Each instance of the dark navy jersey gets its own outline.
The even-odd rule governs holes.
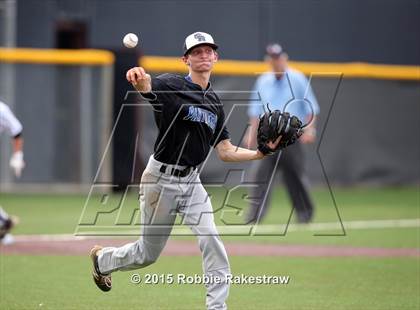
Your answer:
[[[202,163],[208,154],[211,146],[215,146],[221,141],[229,138],[229,133],[224,125],[225,121],[225,117],[223,107],[219,98],[212,89],[210,83],[205,91],[200,86],[181,76],[173,74],[164,74],[152,79],[152,93],[142,95],[153,105],[155,119],[159,132],[154,148],[154,156],[156,160],[169,164],[176,164],[186,166],[196,166]]]

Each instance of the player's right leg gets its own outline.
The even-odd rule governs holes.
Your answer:
[[[98,266],[98,252],[103,249],[102,248],[101,246],[96,245],[91,249],[90,256],[92,260],[93,264],[93,269],[92,273],[93,279],[95,283],[101,290],[106,292],[110,290],[111,290],[112,286],[111,275],[106,275],[101,273]]]
[[[145,267],[153,263],[157,260],[165,246],[171,232],[176,215],[173,211],[175,207],[175,197],[179,194],[179,190],[176,184],[171,184],[165,176],[162,176],[148,166],[142,176],[139,199],[141,215],[140,222],[140,238],[135,242],[127,244],[121,247],[105,247],[97,250],[94,257],[97,261],[97,268],[93,267],[101,277],[103,283],[106,279],[103,277],[110,277],[110,274],[115,271],[131,270]],[[102,289],[95,278],[95,274],[93,274],[95,282]]]
[[[127,244],[121,247],[104,247],[98,254],[98,263],[99,269],[102,273],[107,274],[117,270],[129,270],[143,268],[153,263],[157,260],[166,244],[168,238],[171,232],[176,215],[173,211],[174,208],[172,188],[162,183],[157,176],[151,174],[146,170],[142,177],[142,182],[140,186],[140,207],[141,211],[140,228],[140,238],[135,242]]]

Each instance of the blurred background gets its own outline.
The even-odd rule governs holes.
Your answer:
[[[319,118],[317,143],[307,147],[306,165],[312,184],[326,187],[327,183],[346,186],[365,185],[418,185],[420,180],[420,107],[419,68],[420,58],[419,21],[420,3],[415,0],[375,0],[346,2],[328,1],[204,1],[46,0],[0,0],[0,98],[11,107],[24,126],[26,167],[20,179],[15,179],[8,166],[10,142],[6,135],[1,136],[0,191],[43,191],[55,188],[65,191],[84,191],[94,183],[111,182],[123,188],[137,182],[148,156],[152,153],[156,130],[148,104],[136,106],[140,101],[136,96],[124,96],[131,87],[125,80],[125,70],[141,63],[153,76],[163,72],[187,72],[180,60],[184,37],[197,30],[211,33],[219,45],[220,61],[213,76],[213,88],[221,94],[227,113],[236,107],[228,122],[234,144],[238,144],[247,125],[246,103],[257,75],[269,68],[263,61],[265,46],[271,42],[279,42],[288,51],[291,66],[304,72],[310,80],[321,108]],[[229,170],[235,169],[249,175],[249,164],[236,165],[220,163],[212,153],[203,172],[203,182],[224,182]],[[122,37],[129,32],[137,33],[140,43],[134,50],[122,47]]]

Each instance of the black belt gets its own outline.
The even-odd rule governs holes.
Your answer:
[[[171,171],[166,172],[167,168],[169,168],[168,166],[164,165],[163,164],[160,168],[160,172],[163,173],[167,173],[174,176],[179,177],[184,177],[188,175],[189,173],[195,169],[195,166],[191,166],[186,168],[182,170],[172,168]]]

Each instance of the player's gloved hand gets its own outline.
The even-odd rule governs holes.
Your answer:
[[[292,116],[288,118],[288,123],[283,133],[282,132],[282,137],[278,146],[277,145],[277,149],[283,149],[290,145],[294,144],[302,135],[303,133],[302,123],[299,119],[299,118],[295,116]]]
[[[295,116],[290,117],[290,114],[286,112],[282,114],[279,110],[269,111],[260,116],[257,135],[258,150],[265,155],[271,155],[278,150],[283,149],[289,145],[294,144],[302,134],[302,122]],[[278,142],[279,137],[281,137],[280,141]]]
[[[17,151],[16,153],[15,151],[10,159],[9,164],[11,168],[14,172],[15,175],[18,179],[21,175],[21,173],[25,165],[23,158],[23,152],[21,151]]]

